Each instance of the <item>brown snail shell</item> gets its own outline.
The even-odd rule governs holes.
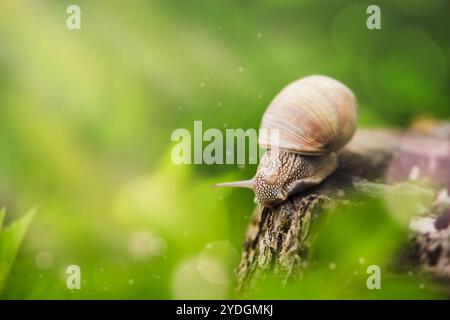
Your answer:
[[[216,187],[240,187],[253,189],[256,201],[260,206],[271,206],[286,200],[289,195],[302,192],[319,184],[335,170],[338,164],[336,151],[340,149],[352,138],[357,126],[357,104],[356,99],[352,91],[339,81],[325,76],[314,75],[303,78],[288,85],[273,99],[263,116],[260,128],[259,145],[269,149],[262,158],[255,176],[249,180],[215,184]]]
[[[260,134],[259,141],[260,146],[270,149],[275,148],[282,149],[305,155],[319,155],[338,150],[344,146],[352,137],[357,127],[357,104],[355,96],[350,89],[340,82],[327,76],[313,75],[298,80],[286,86],[273,100],[268,107],[262,119],[261,126],[261,132],[271,132],[271,130],[278,130],[278,135],[268,134]]]

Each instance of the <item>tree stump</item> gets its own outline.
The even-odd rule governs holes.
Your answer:
[[[376,129],[359,130],[353,139],[339,155],[339,168],[320,185],[304,193],[292,196],[286,201],[272,208],[256,208],[244,240],[241,261],[236,270],[238,285],[238,290],[242,292],[251,287],[267,273],[279,275],[281,281],[287,281],[301,271],[303,263],[308,260],[308,249],[311,237],[311,226],[324,209],[331,208],[353,201],[349,194],[363,194],[373,198],[395,189],[399,183],[410,180],[428,181],[427,188],[417,187],[418,192],[434,197],[434,203],[425,214],[411,222],[411,231],[414,235],[404,255],[408,261],[437,276],[450,278],[450,199],[447,193],[450,188],[450,123],[419,124],[404,132],[394,130]]]

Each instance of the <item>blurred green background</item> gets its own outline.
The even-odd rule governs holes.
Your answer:
[[[203,120],[203,128],[258,128],[262,113],[275,94],[287,83],[308,74],[326,74],[342,81],[355,91],[360,104],[360,127],[405,127],[418,117],[449,118],[450,2],[442,0],[348,1],[288,0],[239,1],[235,0],[195,1],[83,1],[3,0],[0,4],[0,206],[6,209],[5,226],[35,207],[36,212],[0,296],[5,299],[61,298],[106,299],[235,298],[233,269],[239,260],[241,242],[253,209],[252,192],[239,190],[210,190],[212,182],[251,177],[257,167],[226,165],[173,165],[170,156],[172,131],[177,128],[193,129],[193,120]],[[356,272],[351,268],[334,277],[329,264],[349,259],[344,249],[342,255],[328,258],[303,283],[277,295],[270,284],[249,297],[318,298],[393,297],[429,297],[422,279],[410,280],[374,296],[360,295],[366,280],[350,282],[348,286],[338,285]],[[376,263],[377,251],[389,242],[396,243],[403,230],[386,217],[389,234],[362,241],[352,261],[360,266],[371,260]],[[72,264],[81,266],[82,290],[66,289],[66,267]],[[381,6],[382,30],[368,30],[366,9],[371,3]],[[66,30],[67,8],[71,3],[81,6],[81,30]],[[322,241],[337,239],[345,244],[353,241],[348,232],[338,232],[333,237],[333,227]],[[375,226],[369,219],[359,222],[366,227]]]

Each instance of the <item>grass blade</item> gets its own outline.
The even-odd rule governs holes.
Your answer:
[[[0,233],[1,231],[3,222],[5,214],[5,210],[6,209],[2,208],[0,210]]]
[[[0,228],[0,292],[2,289],[13,264],[15,258],[28,228],[35,214],[34,209],[24,216],[8,225],[2,231]],[[0,211],[0,227],[5,213],[4,209]]]

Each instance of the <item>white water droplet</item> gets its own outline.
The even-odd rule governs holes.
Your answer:
[[[35,264],[39,269],[44,270],[49,270],[53,265],[54,260],[52,255],[48,252],[44,251],[39,253],[38,253],[35,258]]]

